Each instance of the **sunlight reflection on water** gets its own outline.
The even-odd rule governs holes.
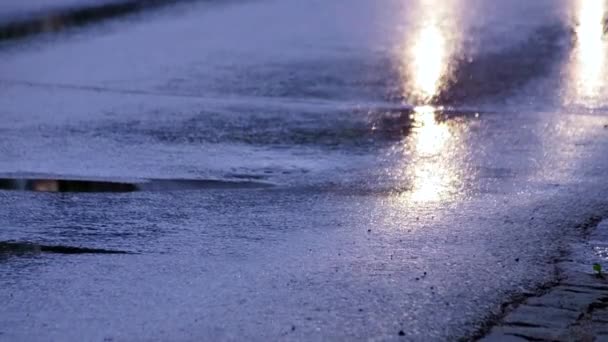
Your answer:
[[[405,152],[412,158],[400,167],[403,167],[403,173],[410,183],[410,191],[404,195],[408,200],[416,202],[433,202],[443,200],[452,195],[459,178],[458,165],[454,160],[453,151],[459,138],[458,133],[447,120],[438,120],[438,107],[433,103],[450,75],[450,61],[456,52],[456,23],[450,19],[450,9],[445,3],[437,1],[422,1],[418,3],[420,7],[414,20],[418,21],[418,29],[412,38],[408,39],[402,52],[403,65],[402,76],[405,100],[416,106],[411,116],[412,124],[412,134],[404,139]],[[437,10],[441,5],[447,11],[441,12]]]
[[[606,63],[608,48],[605,36],[605,27],[604,23],[606,8],[606,2],[603,0],[579,0],[576,4],[576,24],[575,28],[576,44],[572,57],[572,62],[569,67],[570,69],[570,92],[565,101],[571,104],[579,104],[591,107],[597,105],[602,100],[604,89]]]
[[[434,108],[424,106],[416,108],[414,116],[415,125],[412,144],[415,152],[415,161],[412,166],[413,176],[411,199],[415,201],[437,201],[445,198],[451,192],[451,188],[458,178],[453,160],[450,156],[450,151],[457,137],[454,136],[455,132],[447,122],[438,122]]]

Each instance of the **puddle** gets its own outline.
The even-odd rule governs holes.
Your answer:
[[[133,182],[124,182],[93,180],[70,179],[28,178],[0,178],[0,190],[44,192],[81,193],[123,193],[139,191],[174,191],[193,190],[216,189],[237,189],[260,188],[270,187],[273,185],[264,182],[240,180],[236,181],[214,180],[180,179],[150,179]]]
[[[0,241],[0,255],[5,254],[21,254],[44,253],[69,254],[134,254],[131,252],[123,251],[92,248],[70,246],[58,245],[44,245],[26,242]]]

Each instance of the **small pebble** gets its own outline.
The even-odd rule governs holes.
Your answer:
[[[518,261],[521,259],[517,258],[515,260],[516,262],[520,262]]]
[[[399,336],[405,336],[405,334],[403,330],[400,330],[398,333]]]
[[[296,329],[295,325],[293,325],[292,324],[291,331],[295,331]]]

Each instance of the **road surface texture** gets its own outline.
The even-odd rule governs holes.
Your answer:
[[[591,263],[606,263],[606,253],[585,242],[608,212],[608,116],[608,49],[604,19],[608,4],[594,0],[485,1],[395,0],[235,0],[186,3],[63,30],[0,41],[0,308],[0,341],[111,341],[322,340],[421,341],[471,339],[505,332],[512,311],[505,309],[566,287],[561,268],[576,268],[580,277],[592,277]]]

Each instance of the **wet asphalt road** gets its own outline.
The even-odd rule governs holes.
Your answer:
[[[2,43],[0,51],[0,178],[49,178],[133,182],[149,178],[167,180],[156,184],[199,184],[178,189],[161,185],[133,192],[104,193],[0,191],[0,340],[56,341],[243,340],[448,340],[471,336],[512,294],[530,291],[554,278],[553,262],[564,250],[566,238],[580,238],[579,224],[607,214],[606,185],[608,134],[606,73],[607,51],[603,18],[608,6],[604,1],[452,1],[259,1],[204,2],[172,7],[53,34]],[[59,253],[40,245],[130,252],[126,254]]]

